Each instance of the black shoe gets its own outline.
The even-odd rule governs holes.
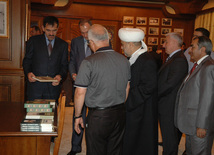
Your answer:
[[[71,151],[66,155],[75,155],[80,152]]]
[[[185,150],[182,155],[187,155],[186,150]]]

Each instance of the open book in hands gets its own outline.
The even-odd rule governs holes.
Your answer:
[[[34,77],[31,77],[34,79],[40,82],[59,82],[57,80],[51,77],[47,76],[38,76]]]

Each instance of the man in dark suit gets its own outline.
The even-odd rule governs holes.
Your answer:
[[[27,41],[26,52],[23,62],[23,67],[25,75],[27,79],[27,100],[42,99],[53,99],[57,100],[59,96],[61,89],[61,83],[62,79],[66,77],[67,73],[68,57],[68,44],[64,41],[56,36],[58,29],[59,23],[57,17],[49,16],[44,18],[42,29],[43,29],[44,33],[43,35],[37,35],[32,37]],[[58,81],[56,82],[39,82],[34,79],[35,76],[49,76]]]
[[[79,23],[80,33],[81,31],[81,36],[78,37],[73,39],[71,42],[70,63],[69,61],[69,71],[73,81],[75,81],[81,62],[88,56],[92,54],[92,53],[88,45],[88,31],[90,28],[92,24],[90,20],[88,19],[81,19]],[[81,132],[82,133],[78,134],[74,131],[74,118],[73,121],[73,131],[71,143],[72,143],[72,148],[68,155],[74,155],[77,153],[81,152],[82,148],[81,147],[83,135],[84,130],[81,127]],[[82,115],[84,123],[85,123],[86,111],[86,106],[83,106],[82,113]],[[74,87],[73,89],[73,94],[74,92]],[[75,114],[75,109],[74,112],[73,114]]]
[[[157,146],[158,138],[158,130],[157,107],[157,75],[158,69],[157,64],[155,60],[150,53],[147,52],[147,48],[144,42],[140,42],[144,39],[144,33],[142,30],[134,28],[121,28],[119,31],[119,38],[121,39],[122,47],[126,56],[130,57],[129,61],[131,65],[131,78],[129,94],[126,103],[126,122],[124,138],[123,145],[123,155],[139,155],[143,154],[150,155],[158,155],[158,144]]]
[[[166,40],[163,45],[167,54],[169,54],[169,56],[166,61],[161,67],[158,74],[158,109],[160,126],[162,135],[163,143],[163,154],[166,155],[177,155],[178,147],[178,132],[174,125],[174,110],[176,95],[179,88],[184,78],[187,74],[188,70],[188,64],[186,59],[183,53],[184,52],[180,50],[182,43],[183,43],[182,38],[178,33],[168,33],[166,36]]]
[[[200,36],[193,39],[189,53],[190,53],[191,58],[195,63],[193,67],[188,75],[183,82],[178,92],[176,101],[175,114],[175,124],[179,129],[182,132],[186,134],[186,150],[187,154],[191,154],[196,155],[196,154],[205,155],[211,155],[211,151],[213,142],[214,134],[214,72],[214,60],[210,56],[212,49],[212,43],[210,39],[204,36]]]

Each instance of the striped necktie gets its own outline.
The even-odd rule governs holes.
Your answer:
[[[50,57],[52,50],[52,43],[51,45],[52,40],[49,40],[48,49],[48,53]]]

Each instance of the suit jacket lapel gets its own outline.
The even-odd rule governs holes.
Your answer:
[[[48,51],[48,49],[46,41],[45,35],[42,35],[41,43],[41,47],[44,47],[45,51],[44,49],[45,52],[45,55],[49,56]],[[39,46],[40,46],[40,45],[39,44]]]

